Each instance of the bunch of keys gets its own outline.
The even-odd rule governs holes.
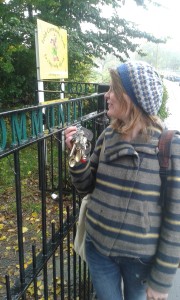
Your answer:
[[[83,163],[85,163],[87,160],[87,156],[89,153],[91,149],[91,146],[90,141],[92,140],[93,136],[92,132],[86,128],[79,126],[78,128],[77,126],[77,131],[73,136],[72,143],[73,141],[73,146],[70,153],[69,158],[69,165],[70,167],[74,167],[75,165],[81,161]]]

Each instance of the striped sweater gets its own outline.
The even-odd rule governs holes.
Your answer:
[[[103,132],[98,139],[94,150],[89,161],[85,164],[80,164],[70,169],[73,184],[79,193],[91,193],[91,199],[88,204],[88,208],[86,216],[86,229],[92,240],[96,248],[103,254],[109,256],[118,256],[135,257],[153,259],[152,269],[148,279],[149,286],[155,290],[163,293],[167,293],[171,285],[179,263],[180,253],[180,139],[178,135],[173,139],[172,148],[172,155],[169,169],[170,169],[167,182],[167,188],[166,209],[162,209],[159,202],[161,180],[159,174],[159,164],[157,156],[158,150],[158,140],[161,132],[155,129],[148,142],[145,142],[140,135],[135,140],[130,143],[121,140],[121,135],[109,126]]]

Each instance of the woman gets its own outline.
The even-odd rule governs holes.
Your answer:
[[[168,292],[171,286],[179,263],[180,251],[180,187],[179,183],[180,175],[180,140],[177,135],[173,140],[170,173],[168,177],[166,204],[166,209],[161,207],[159,199],[161,182],[159,174],[158,149],[158,141],[163,128],[157,114],[162,102],[163,86],[160,78],[154,69],[147,63],[130,61],[120,65],[116,70],[110,70],[111,79],[110,90],[104,95],[108,105],[107,115],[111,118],[111,125],[105,129],[98,139],[94,151],[86,164],[81,163],[70,169],[73,183],[79,193],[91,193],[91,199],[88,204],[86,219],[86,257],[93,283],[99,300],[164,300],[168,298]],[[76,133],[76,127],[72,126],[65,130],[67,148],[71,149],[72,134]]]

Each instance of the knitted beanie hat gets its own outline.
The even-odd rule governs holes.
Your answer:
[[[156,115],[158,112],[162,103],[163,87],[161,79],[157,73],[152,66],[147,63],[143,62],[134,62],[130,61],[132,62],[127,62],[120,65],[117,69],[119,75],[124,88],[126,92],[131,99],[135,105],[143,109],[147,114],[152,115]]]

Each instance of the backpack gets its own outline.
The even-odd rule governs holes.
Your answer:
[[[164,130],[161,134],[160,138],[159,139],[158,148],[159,150],[158,157],[160,168],[159,174],[160,174],[161,181],[160,200],[160,204],[163,208],[165,203],[165,198],[167,183],[167,179],[168,171],[169,161],[171,157],[171,146],[173,137],[177,131],[175,130]]]

